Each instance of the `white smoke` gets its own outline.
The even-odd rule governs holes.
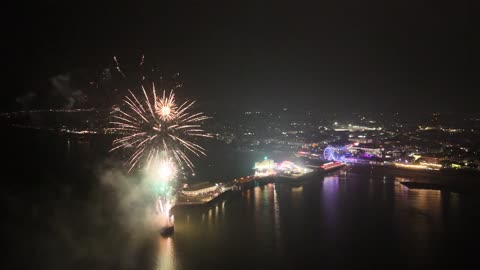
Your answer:
[[[24,94],[16,98],[16,102],[22,106],[22,109],[29,109],[33,107],[50,108],[57,108],[70,109],[86,103],[87,99],[87,95],[80,89],[74,86],[71,73],[67,73],[54,76],[49,79],[50,86],[47,90],[43,89],[31,90]]]
[[[49,220],[49,231],[54,232],[53,236],[49,234],[45,235],[43,253],[43,257],[51,269],[101,269],[133,269],[141,265],[148,270],[155,262],[159,235],[150,224],[149,215],[149,204],[148,193],[143,186],[140,178],[125,174],[122,169],[105,164],[97,169],[97,183],[86,198],[53,208],[53,213]],[[58,203],[62,203],[61,198]]]
[[[63,106],[68,109],[72,108],[77,104],[75,103],[84,102],[86,98],[85,94],[79,89],[72,89],[71,76],[70,72],[65,74],[62,74],[52,77],[50,81],[53,87],[52,92],[53,95],[58,95],[64,98],[65,102]]]
[[[30,91],[25,94],[16,98],[17,103],[21,104],[22,105],[22,109],[26,109],[30,108],[31,104],[34,102],[38,95],[34,92]]]

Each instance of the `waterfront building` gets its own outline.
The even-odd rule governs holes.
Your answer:
[[[255,170],[255,175],[258,176],[264,176],[271,175],[275,174],[274,167],[275,169],[275,164],[273,160],[271,160],[266,157],[265,158],[263,161],[259,162],[255,162],[255,165],[253,169]]]
[[[214,184],[209,182],[202,182],[188,187],[182,190],[182,193],[188,196],[196,196],[209,193],[212,192],[216,192],[219,188],[218,184]]]
[[[358,144],[350,147],[349,146],[349,151],[353,153],[364,153],[375,156],[380,157],[384,156],[383,155],[384,150],[383,146],[379,146],[374,144]]]

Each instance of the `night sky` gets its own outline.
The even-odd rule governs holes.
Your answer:
[[[97,68],[111,64],[112,55],[116,55],[125,63],[134,62],[143,53],[147,60],[173,72],[180,72],[185,87],[184,94],[198,98],[202,104],[224,108],[250,109],[303,108],[328,112],[339,111],[478,111],[478,100],[473,96],[478,89],[473,53],[479,48],[474,45],[473,1],[380,1],[313,1],[309,4],[291,0],[289,4],[236,1],[236,3],[213,4],[209,1],[186,2],[182,1],[156,2],[151,5],[135,4],[125,7],[114,1],[106,4],[62,1],[18,6],[12,12],[18,12],[17,20],[2,19],[8,38],[6,56],[15,86],[8,91],[2,105],[7,110],[17,109],[16,97],[28,91],[37,91],[50,77],[80,68]]]

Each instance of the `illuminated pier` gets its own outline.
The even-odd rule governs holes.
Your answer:
[[[224,195],[234,191],[239,191],[264,185],[271,183],[300,183],[312,177],[320,177],[325,174],[345,167],[346,164],[339,162],[330,162],[317,166],[301,166],[289,161],[284,161],[280,163],[276,163],[272,160],[266,158],[260,162],[256,162],[254,167],[255,173],[251,175],[244,176],[220,183],[202,182],[185,188],[177,193],[177,199],[176,206],[186,206],[205,205],[213,202],[219,199]]]

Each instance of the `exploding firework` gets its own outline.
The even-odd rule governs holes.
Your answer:
[[[154,84],[152,84],[152,93],[150,96],[142,85],[142,96],[136,96],[133,92],[129,90],[130,94],[125,97],[123,103],[124,106],[115,108],[113,112],[112,130],[117,133],[124,136],[114,140],[112,151],[118,149],[131,150],[132,153],[128,161],[130,172],[136,165],[144,164],[148,169],[153,161],[167,157],[173,157],[180,164],[184,164],[193,171],[194,166],[189,157],[190,154],[197,156],[205,155],[205,149],[195,142],[195,137],[213,137],[202,129],[202,122],[209,118],[201,112],[195,113],[190,111],[195,101],[186,101],[178,105],[173,90],[171,90],[167,93],[164,89],[162,94],[158,95]]]

